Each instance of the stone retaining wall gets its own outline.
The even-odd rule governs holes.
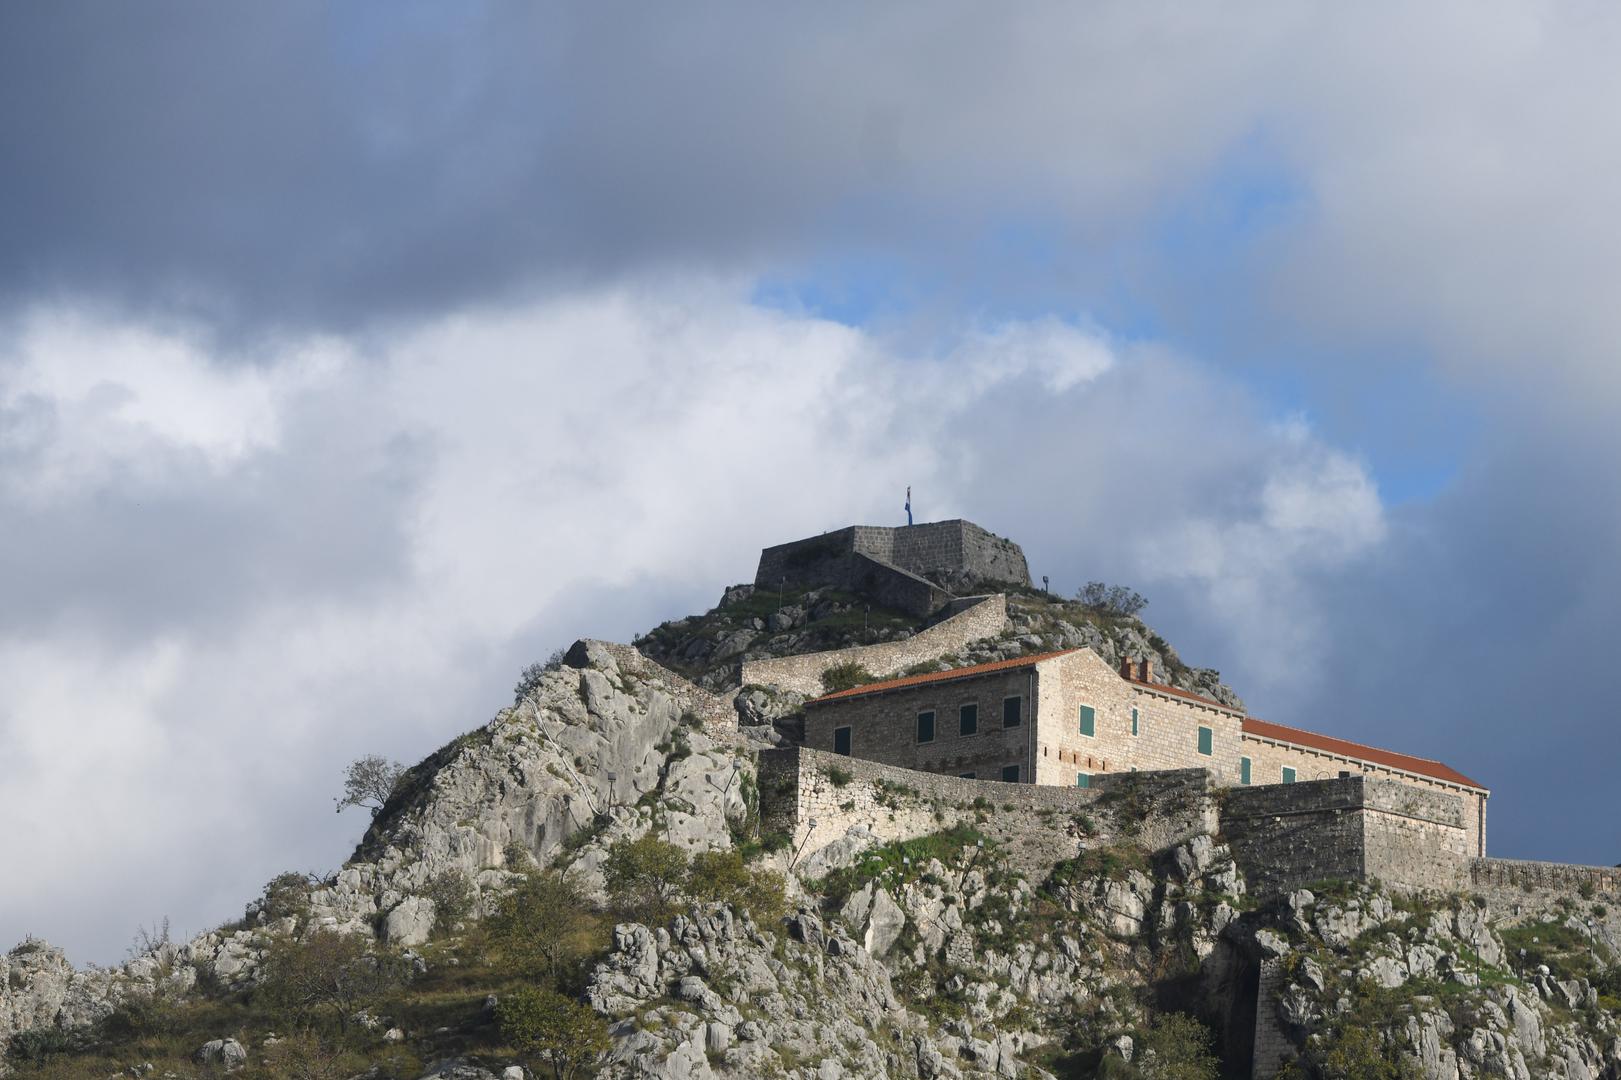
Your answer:
[[[801,747],[761,751],[758,773],[762,829],[788,836],[793,857],[800,866],[836,865],[838,858],[824,854],[843,847],[850,854],[869,844],[909,839],[961,824],[971,825],[998,842],[1014,864],[1035,872],[1094,844],[1126,841],[1154,852],[1216,829],[1212,779],[1205,769],[1099,776],[1088,789],[974,780],[910,770]],[[851,842],[852,836],[865,838],[859,846]]]
[[[984,598],[967,609],[904,640],[780,658],[743,662],[740,682],[745,686],[763,686],[813,697],[823,694],[821,676],[828,668],[847,663],[857,663],[877,677],[895,676],[913,665],[964,649],[970,642],[999,635],[1007,624],[1006,595],[999,594]]]

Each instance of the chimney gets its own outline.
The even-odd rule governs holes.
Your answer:
[[[1139,681],[1146,683],[1152,683],[1151,661],[1146,656],[1139,661],[1140,667]]]
[[[1129,681],[1134,678],[1134,662],[1129,656],[1121,655],[1119,663],[1121,677]]]

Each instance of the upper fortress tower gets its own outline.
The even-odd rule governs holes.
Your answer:
[[[858,592],[886,606],[921,616],[932,614],[955,598],[1008,585],[1030,587],[1027,562],[1019,545],[963,519],[899,527],[852,526],[817,536],[766,548],[762,552],[754,584],[759,588],[832,586]]]

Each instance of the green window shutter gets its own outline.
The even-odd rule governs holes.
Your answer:
[[[1241,760],[1241,784],[1248,785],[1251,783],[1251,772],[1252,764],[1251,759],[1244,756]]]
[[[1003,782],[1020,782],[1020,777],[1021,769],[1020,765],[1015,764],[1002,767],[1002,778]]]
[[[1095,737],[1095,711],[1093,707],[1083,704],[1079,709],[1079,733],[1084,736]]]
[[[1139,733],[1139,711],[1135,706],[1131,710],[1131,735],[1136,737]]]
[[[1198,751],[1200,755],[1209,756],[1213,755],[1213,732],[1211,728],[1201,726],[1198,730]]]
[[[1090,788],[1090,774],[1077,772],[1076,777],[1076,787],[1081,788]]]
[[[1295,783],[1296,779],[1296,770],[1291,767],[1283,767],[1282,772],[1282,783],[1289,784]]]
[[[1002,713],[1002,721],[1004,728],[1018,727],[1022,722],[1022,698],[1015,696],[1004,698]]]
[[[834,753],[849,756],[852,752],[852,727],[846,726],[837,728],[833,732]]]
[[[928,743],[933,741],[935,737],[935,714],[933,710],[920,712],[917,716],[917,742],[922,743]]]
[[[966,704],[959,707],[959,736],[969,736],[977,734],[977,704]]]

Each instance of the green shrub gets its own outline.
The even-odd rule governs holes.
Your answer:
[[[830,666],[822,672],[821,681],[824,693],[829,694],[851,689],[874,682],[876,677],[862,665],[853,661]]]
[[[435,929],[449,929],[453,924],[466,918],[472,909],[474,898],[473,888],[465,873],[457,869],[452,868],[441,871],[428,880],[421,889],[421,894],[433,902],[435,911]]]
[[[689,859],[686,852],[650,832],[635,840],[620,839],[611,846],[603,866],[607,894],[614,907],[640,921],[661,920],[668,915],[672,903],[680,894],[688,879]]]
[[[257,995],[288,1014],[294,1021],[304,1026],[322,1018],[335,1018],[345,1028],[350,1017],[401,987],[408,980],[409,968],[398,955],[375,952],[358,936],[323,929],[314,932],[301,941],[279,936],[267,951]]]
[[[1144,1080],[1218,1080],[1221,1074],[1219,1061],[1211,1051],[1211,1035],[1208,1029],[1192,1017],[1179,1013],[1168,1013],[1158,1018],[1144,1039],[1139,1071]]]
[[[276,921],[288,917],[304,918],[310,910],[310,894],[313,884],[312,875],[289,871],[278,875],[266,885],[258,905],[260,913],[269,921]]]
[[[570,1080],[600,1061],[612,1046],[606,1025],[591,1009],[553,991],[528,987],[522,987],[503,996],[496,1006],[496,1019],[503,1036],[522,1054],[532,1062],[547,1061],[556,1080]]]
[[[850,771],[833,765],[826,770],[826,775],[830,783],[837,788],[841,788],[849,784],[853,779],[853,775]]]
[[[556,871],[548,871],[530,876],[504,898],[487,924],[491,954],[499,965],[517,976],[556,978],[569,974],[604,942],[604,929],[582,886],[572,876]]]
[[[747,911],[756,924],[763,926],[775,925],[788,912],[784,876],[774,871],[749,869],[738,851],[700,853],[691,860],[687,892],[696,900],[715,901],[730,903]]]
[[[369,1063],[365,1058],[341,1045],[320,1038],[307,1032],[283,1036],[264,1050],[264,1060],[272,1075],[300,1080],[341,1080],[365,1072]]]

